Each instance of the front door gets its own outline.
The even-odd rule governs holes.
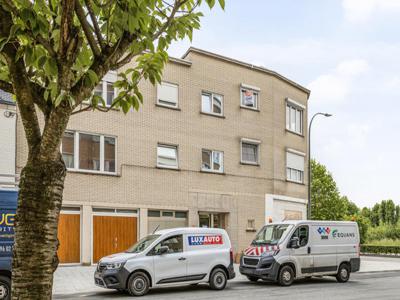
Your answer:
[[[151,252],[151,255],[153,255],[154,267],[154,272],[155,280],[156,284],[162,284],[180,282],[185,281],[187,274],[187,257],[185,256],[183,244],[183,239],[182,235],[177,235],[175,236],[168,237],[155,246]],[[159,253],[161,246],[168,246],[169,249],[167,253],[161,254]]]
[[[291,247],[290,251],[290,255],[296,262],[298,275],[305,275],[314,273],[313,272],[314,265],[313,256],[310,254],[309,227],[310,226],[304,225],[297,227],[291,238],[295,237],[299,238],[300,247],[296,249]]]

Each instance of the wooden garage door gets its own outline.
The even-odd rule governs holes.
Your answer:
[[[101,258],[108,255],[124,251],[137,242],[137,217],[119,216],[93,216],[93,262],[97,262]]]
[[[80,263],[80,214],[60,214],[58,228],[58,238],[60,243],[58,251],[58,255],[60,263]]]

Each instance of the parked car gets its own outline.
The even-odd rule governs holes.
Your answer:
[[[12,249],[14,241],[14,221],[17,205],[18,193],[16,189],[0,189],[0,215],[1,213],[0,222],[0,299],[10,299],[11,287],[11,278],[12,256]]]
[[[246,276],[251,282],[260,279],[267,281],[274,281],[284,286],[290,286],[295,279],[316,276],[334,275],[339,282],[347,282],[350,277],[350,273],[360,271],[360,243],[358,226],[356,222],[312,221],[287,221],[280,223],[272,223],[265,226],[258,232],[250,247],[245,250],[240,261],[240,273]]]
[[[235,277],[233,266],[233,254],[230,240],[225,230],[221,229],[197,228],[176,228],[158,231],[145,237],[125,252],[108,256],[101,259],[94,274],[95,284],[104,288],[123,290],[127,290],[131,296],[144,296],[151,288],[172,285],[208,283],[213,290],[221,290],[225,288],[228,280]]]

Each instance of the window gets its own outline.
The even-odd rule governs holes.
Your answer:
[[[256,229],[255,224],[255,219],[248,219],[247,222],[247,228],[246,230],[252,231]]]
[[[292,240],[294,236],[299,238],[299,240],[300,247],[303,247],[307,245],[308,241],[308,226],[304,225],[299,227],[298,227],[293,234],[291,238]]]
[[[259,93],[260,89],[255,87],[250,86],[243,84],[241,84],[240,93],[241,91],[241,107],[253,109],[258,109]]]
[[[160,217],[160,211],[158,210],[148,210],[148,217]]]
[[[116,90],[113,85],[113,82],[105,81],[104,80],[99,82],[99,84],[95,87],[94,94],[103,98],[105,102],[107,107],[111,106],[116,95]],[[101,105],[100,101],[98,105]]]
[[[223,116],[223,96],[212,93],[207,92],[203,92],[202,95],[202,104],[201,102],[202,107],[201,111],[205,113],[219,115]]]
[[[286,155],[287,173],[287,180],[299,183],[303,183],[304,181],[304,168],[305,158],[304,154],[296,151],[296,152],[287,151]]]
[[[176,211],[175,214],[175,218],[187,218],[187,212],[181,211]]]
[[[259,164],[259,150],[260,142],[258,141],[248,140],[246,139],[242,139],[241,144],[241,163],[248,164]]]
[[[223,152],[203,149],[202,152],[202,170],[205,171],[223,172]]]
[[[162,214],[163,217],[173,217],[174,216],[174,212],[172,211],[163,211]]]
[[[177,147],[178,146],[162,145],[158,145],[157,150],[157,165],[158,167],[167,168],[178,168]]]
[[[304,108],[305,107],[300,104],[296,103],[291,100],[287,100],[286,105],[286,129],[291,131],[302,135],[303,133],[303,116]]]
[[[116,173],[116,138],[102,135],[66,131],[64,134],[61,147],[62,155],[67,168],[70,170],[83,170],[92,172],[111,173]]]
[[[164,82],[160,83],[162,84],[157,85],[157,104],[170,107],[178,107],[178,85],[170,83]]]
[[[161,247],[164,246],[168,246],[169,249],[167,254],[178,253],[183,252],[183,239],[182,235],[176,235],[178,236],[173,236],[166,239],[161,242],[154,247],[152,251],[152,254],[157,255],[159,252]]]

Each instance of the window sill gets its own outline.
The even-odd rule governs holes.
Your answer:
[[[157,164],[156,168],[158,169],[167,170],[176,171],[180,171],[182,170],[178,167],[172,167],[158,166]]]
[[[155,106],[158,107],[169,109],[179,111],[181,111],[181,108],[177,107],[170,106],[157,103],[156,102]]]
[[[213,174],[220,175],[226,175],[226,174],[225,172],[221,172],[210,170],[208,170],[200,169],[200,172],[203,173]]]
[[[226,117],[224,115],[220,115],[212,113],[211,113],[200,111],[200,114],[214,117],[225,119]]]
[[[261,165],[258,163],[250,162],[240,161],[240,164],[243,165],[259,166]]]
[[[291,183],[292,183],[304,186],[307,185],[303,182],[300,182],[288,179],[286,179],[286,182]]]
[[[118,173],[109,172],[93,171],[87,170],[73,169],[67,168],[67,171],[73,173],[78,173],[90,175],[110,176],[120,177],[122,175],[116,174]]]
[[[287,133],[288,132],[301,137],[304,138],[305,137],[304,134],[293,131],[287,128],[285,129]]]
[[[249,110],[253,111],[260,112],[260,109],[258,108],[254,108],[242,105],[240,105],[240,108]]]

